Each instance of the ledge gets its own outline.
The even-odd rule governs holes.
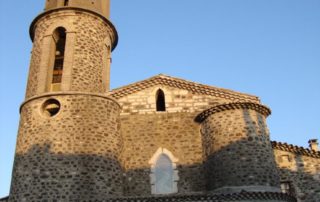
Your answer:
[[[20,113],[23,106],[27,103],[33,100],[45,97],[61,96],[72,95],[80,95],[91,96],[98,97],[111,100],[112,101],[115,103],[121,108],[121,107],[117,100],[112,97],[108,94],[91,93],[83,92],[70,91],[68,92],[50,92],[35,96],[31,97],[27,99],[21,104],[19,109]]]

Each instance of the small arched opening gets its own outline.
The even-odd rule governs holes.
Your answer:
[[[159,89],[156,94],[156,111],[166,111],[165,95],[163,91],[164,90]]]

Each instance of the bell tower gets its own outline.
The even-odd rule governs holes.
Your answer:
[[[110,65],[111,51],[116,47],[118,38],[116,30],[109,19],[109,0],[46,0],[45,11],[35,18],[30,27],[30,34],[33,44],[25,102],[20,107],[20,122],[15,157],[14,167],[9,201],[77,201],[101,201],[107,198],[122,195],[122,170],[119,159],[122,148],[122,139],[119,132],[119,120],[120,106],[115,100],[108,96],[110,76]]]

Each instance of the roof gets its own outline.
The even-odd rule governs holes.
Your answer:
[[[221,194],[199,194],[195,193],[187,194],[182,194],[157,196],[139,197],[116,198],[108,199],[108,201],[113,202],[170,202],[188,202],[186,201],[211,202],[234,201],[267,201],[279,201],[296,202],[295,197],[287,194],[274,192],[247,192],[243,191],[239,193]]]
[[[228,110],[243,109],[249,109],[254,110],[267,117],[268,116],[271,114],[271,110],[267,107],[263,105],[249,102],[234,102],[232,103],[228,103],[220,105],[215,106],[208,109],[200,113],[195,119],[195,121],[201,123],[211,115],[215,113],[216,113]]]
[[[161,74],[160,74],[153,77],[131,84],[119,88],[113,89],[109,94],[116,99],[118,99],[123,97],[154,86],[159,85],[163,85],[171,87],[179,88],[180,89],[187,90],[195,94],[206,95],[224,98],[232,101],[239,102],[249,102],[260,103],[259,97],[243,93],[236,92],[231,90],[215,87],[210,86],[189,81]]]
[[[271,141],[272,146],[275,150],[276,149],[289,152],[294,153],[298,155],[303,155],[312,157],[316,158],[320,158],[320,151],[316,151],[301,147],[290,144],[284,143],[273,141]]]
[[[9,200],[9,196],[2,198],[0,198],[0,202],[7,202]]]

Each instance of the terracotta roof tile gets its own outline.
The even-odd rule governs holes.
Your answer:
[[[273,141],[271,141],[272,146],[275,150],[276,149],[289,152],[295,153],[295,154],[308,156],[316,158],[320,158],[320,151],[315,151],[305,148],[297,146],[290,144],[284,143]]]
[[[235,102],[231,103],[228,103],[220,105],[215,106],[201,112],[195,119],[196,122],[201,122],[203,121],[211,115],[215,113],[216,113],[228,110],[241,109],[251,109],[256,111],[266,116],[266,117],[270,115],[271,114],[271,110],[267,107],[263,105],[249,102]]]
[[[242,193],[224,194],[181,194],[165,196],[161,196],[139,197],[134,197],[120,198],[108,199],[108,201],[117,202],[153,202],[151,201],[160,202],[180,202],[193,201],[206,202],[210,201],[211,202],[234,201],[247,201],[274,200],[278,200],[290,202],[296,202],[295,197],[283,193],[267,192],[240,192]]]
[[[240,102],[240,101],[245,102],[250,102],[259,103],[260,101],[258,97],[252,95],[241,93],[226,89],[214,87],[193,82],[161,74],[156,76],[155,76],[148,79],[144,80],[131,84],[119,88],[113,89],[109,94],[116,99],[118,99],[127,95],[140,91],[159,84],[191,91],[192,93],[204,95],[214,96],[223,98],[228,99],[235,102],[235,101]]]

